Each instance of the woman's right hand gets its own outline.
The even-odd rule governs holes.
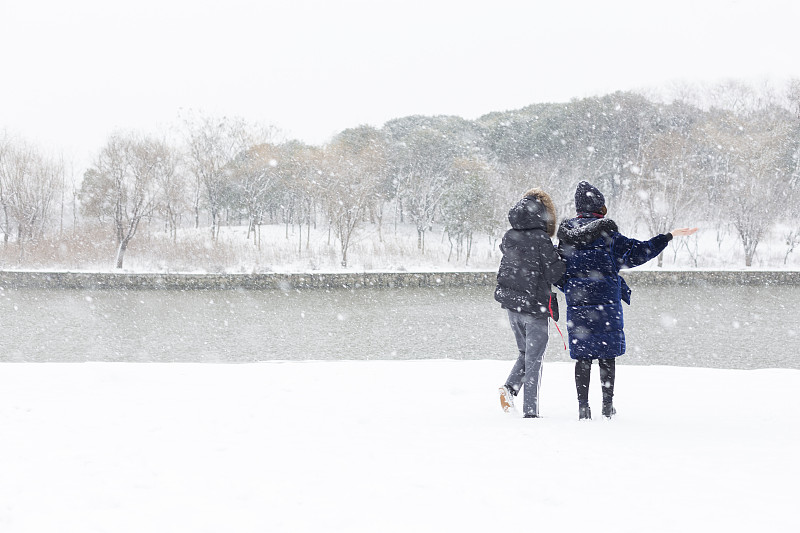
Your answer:
[[[690,236],[698,231],[697,227],[693,228],[682,228],[674,229],[669,232],[673,237],[686,236]]]

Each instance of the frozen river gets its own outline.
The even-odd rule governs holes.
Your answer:
[[[316,290],[284,293],[276,290],[176,291],[139,290],[135,291],[6,289],[0,291],[0,362],[94,361],[149,362],[248,362],[268,360],[409,359],[514,359],[516,350],[505,313],[492,298],[493,287],[467,287],[463,288]],[[800,287],[716,286],[633,286],[633,305],[624,309],[629,352],[618,362],[625,364],[696,366],[719,368],[800,368]],[[569,361],[557,332],[553,327],[546,357],[551,361]]]

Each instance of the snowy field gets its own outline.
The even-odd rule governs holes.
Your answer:
[[[512,361],[432,361],[275,362],[237,365],[191,364],[0,364],[0,530],[4,533],[80,532],[436,532],[541,531],[551,532],[800,531],[800,517],[796,510],[800,422],[795,395],[800,388],[800,372],[793,370],[721,370],[652,366],[618,366],[617,419],[578,422],[571,363],[545,363],[541,420],[501,412],[496,394]],[[595,366],[591,395],[597,419],[600,405]]]
[[[463,253],[459,258],[441,226],[435,224],[432,230],[426,233],[424,254],[417,247],[417,231],[411,224],[386,224],[381,232],[373,225],[367,225],[355,232],[348,254],[348,267],[342,267],[339,243],[336,239],[329,240],[327,231],[321,226],[311,233],[310,240],[301,244],[301,235],[295,226],[287,229],[281,224],[262,226],[260,250],[247,237],[246,227],[226,226],[222,228],[219,242],[213,246],[207,239],[207,230],[185,230],[177,248],[171,242],[149,236],[138,243],[133,241],[126,262],[126,270],[135,272],[184,271],[244,273],[276,272],[351,271],[427,271],[496,270],[500,262],[499,239],[503,232],[493,238],[480,234],[475,235],[471,256],[468,261]],[[746,269],[741,240],[731,226],[725,226],[718,231],[714,224],[701,221],[687,221],[701,230],[692,237],[677,239],[668,246],[663,255],[663,267],[675,269],[709,268],[718,269]],[[797,220],[788,225],[775,226],[763,237],[753,261],[753,268],[770,269],[800,269],[800,245],[791,250],[786,243],[787,235],[799,227]],[[645,240],[654,236],[645,228],[618,220],[622,232],[629,237]],[[84,265],[90,270],[113,270],[109,260],[92,265]],[[657,260],[638,268],[657,269]],[[77,265],[71,265],[71,270],[80,270]],[[114,248],[108,252],[113,257]]]
[[[365,225],[356,231],[349,247],[347,268],[341,265],[340,243],[321,224],[309,234],[305,226],[302,235],[296,226],[286,227],[280,224],[265,225],[260,228],[260,247],[248,236],[246,226],[222,226],[217,243],[211,242],[208,228],[180,230],[177,244],[164,233],[142,233],[132,240],[125,259],[123,272],[217,273],[316,272],[398,272],[496,270],[500,262],[499,239],[502,235],[476,234],[468,261],[464,252],[459,256],[439,224],[426,233],[424,253],[417,248],[417,231],[412,225],[385,223],[379,232],[377,225]],[[0,270],[23,270],[115,272],[116,244],[106,233],[87,235],[65,235],[62,239],[29,245],[23,255],[15,244],[0,248]],[[719,227],[714,223],[690,220],[680,223],[700,226],[700,231],[693,236],[674,240],[663,253],[663,269],[709,269],[746,270],[742,243],[731,225]],[[779,270],[797,270],[800,266],[800,220],[773,227],[762,239],[753,260],[752,269]],[[640,225],[617,220],[625,236],[645,240],[654,236]],[[638,268],[659,269],[655,259]]]

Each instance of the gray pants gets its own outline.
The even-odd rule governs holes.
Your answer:
[[[528,416],[539,416],[539,392],[541,381],[544,353],[548,340],[548,318],[544,317],[539,318],[532,315],[508,310],[510,324],[519,350],[519,355],[506,382],[506,386],[516,392],[522,390],[524,396],[523,407],[523,415]]]

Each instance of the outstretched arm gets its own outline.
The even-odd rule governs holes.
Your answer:
[[[656,257],[666,248],[672,238],[672,234],[660,234],[647,241],[641,241],[626,237],[616,232],[612,239],[611,252],[617,263],[617,266],[621,269],[639,266]]]
[[[612,252],[620,268],[631,268],[642,265],[651,259],[658,256],[667,246],[673,237],[682,236],[686,236],[694,234],[699,228],[678,228],[671,231],[665,235],[663,234],[658,235],[647,241],[640,241],[628,238],[618,233],[614,237],[612,245]]]

